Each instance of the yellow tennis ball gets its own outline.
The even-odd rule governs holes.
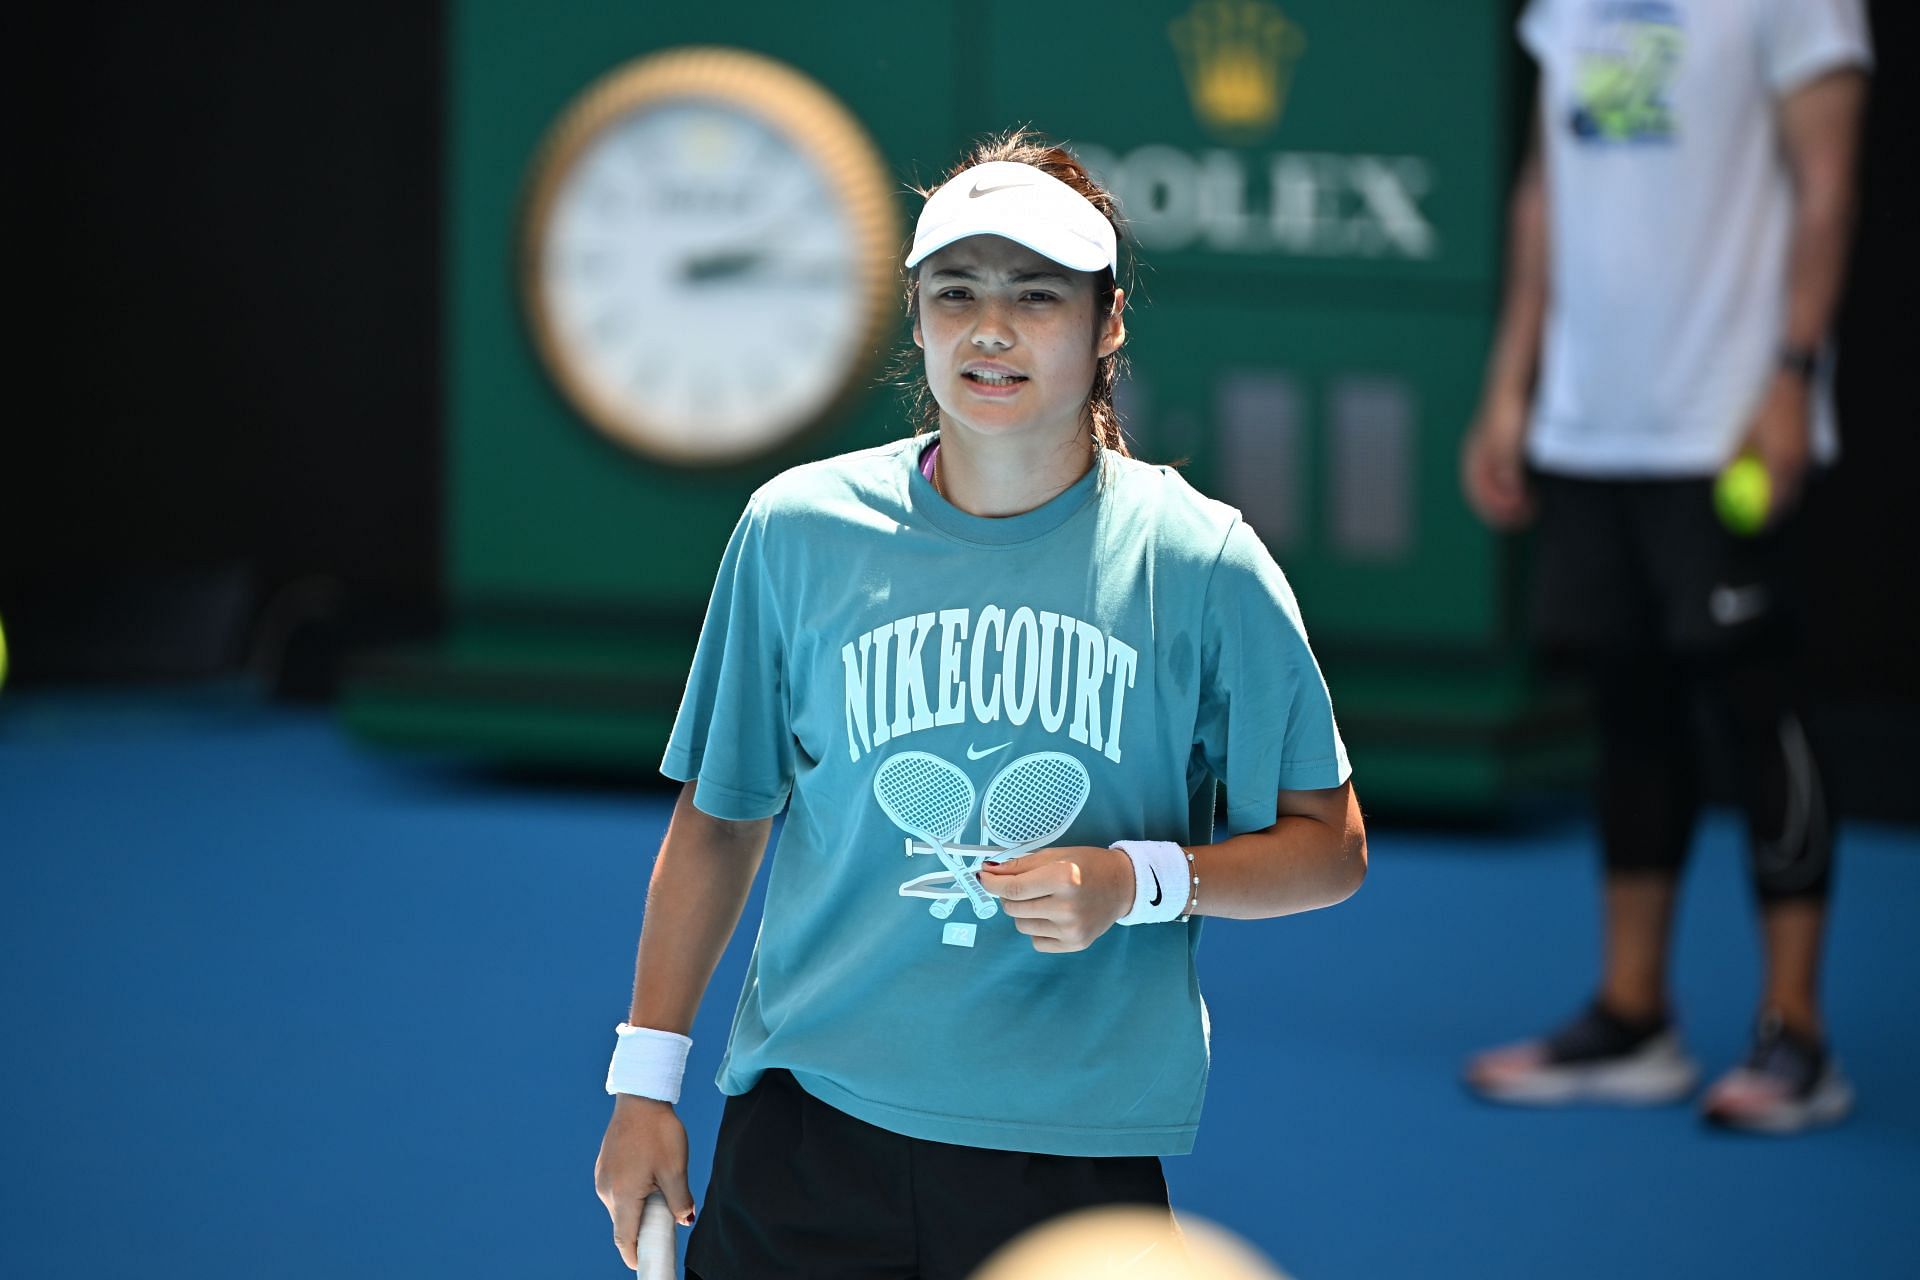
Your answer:
[[[1720,519],[1725,527],[1737,535],[1752,536],[1761,531],[1770,512],[1772,501],[1770,477],[1758,457],[1748,454],[1738,457],[1719,474],[1714,487],[1714,503]]]

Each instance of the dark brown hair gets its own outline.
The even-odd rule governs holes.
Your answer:
[[[980,164],[997,161],[1031,165],[1064,183],[1087,199],[1114,226],[1124,266],[1129,250],[1124,221],[1114,196],[1098,184],[1072,152],[1026,129],[1021,128],[982,140],[936,185],[912,188],[923,198],[929,198],[941,184]],[[1087,405],[1094,438],[1101,446],[1130,457],[1114,402],[1116,385],[1125,371],[1124,347],[1098,359]],[[925,377],[923,357],[917,348],[908,348],[896,366],[896,376],[907,388],[919,420],[916,435],[939,428],[939,409]],[[1093,339],[1097,340],[1112,309],[1118,281],[1113,271],[1103,268],[1096,274]],[[905,294],[909,318],[917,318],[919,295],[918,270],[905,271]]]

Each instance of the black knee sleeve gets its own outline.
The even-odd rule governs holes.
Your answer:
[[[1680,667],[1666,658],[1651,656],[1597,660],[1588,670],[1600,750],[1597,802],[1604,860],[1607,872],[1661,872],[1677,875],[1686,857],[1699,804],[1700,789],[1689,688]]]

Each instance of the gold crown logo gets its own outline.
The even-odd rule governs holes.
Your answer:
[[[1195,113],[1206,126],[1239,138],[1261,135],[1277,124],[1283,110],[1293,68],[1307,45],[1302,30],[1274,6],[1257,0],[1198,0],[1191,11],[1168,26]]]

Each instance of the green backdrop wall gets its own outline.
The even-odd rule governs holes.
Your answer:
[[[345,713],[359,730],[384,742],[455,747],[481,755],[650,770],[663,744],[719,553],[747,492],[783,466],[909,432],[898,395],[878,383],[802,444],[748,466],[696,472],[649,462],[588,427],[554,388],[528,338],[515,271],[528,169],[548,128],[586,84],[634,57],[689,44],[722,44],[774,56],[823,84],[862,121],[900,182],[902,227],[916,211],[905,182],[934,177],[977,135],[1025,123],[1071,142],[1120,195],[1140,248],[1124,409],[1138,455],[1182,463],[1196,485],[1244,509],[1296,584],[1371,806],[1486,808],[1515,783],[1557,775],[1574,756],[1564,705],[1541,694],[1512,648],[1510,553],[1473,521],[1456,494],[1454,453],[1472,408],[1496,300],[1505,181],[1516,111],[1508,4],[1482,0],[1084,2],[667,6],[465,0],[449,12],[446,225],[447,576],[453,622],[442,641],[367,663],[350,686]]]

